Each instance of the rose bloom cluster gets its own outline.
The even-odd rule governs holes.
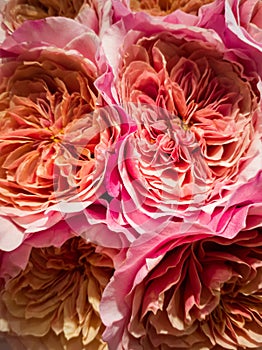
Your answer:
[[[0,58],[0,345],[15,350],[183,350],[221,350],[262,349],[262,36],[262,4],[260,0],[60,0],[6,0],[1,3]]]

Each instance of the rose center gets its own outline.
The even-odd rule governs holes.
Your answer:
[[[142,10],[149,12],[154,15],[165,15],[179,9],[185,12],[192,13],[197,13],[200,7],[213,1],[214,0],[202,0],[197,2],[194,0],[178,0],[174,1],[170,0],[131,0],[130,5],[131,9],[135,11]]]
[[[16,15],[17,19],[31,19],[42,18],[50,16],[61,16],[71,18],[75,18],[82,6],[86,2],[83,0],[64,0],[60,1],[50,0],[24,0],[18,4],[14,7],[13,11]]]

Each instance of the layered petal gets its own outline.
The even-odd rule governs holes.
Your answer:
[[[262,7],[260,1],[252,0],[243,0],[239,1],[227,1],[225,8],[225,18],[227,22],[229,29],[241,39],[245,42],[249,44],[249,46],[257,48],[261,53],[262,27],[261,23],[262,15]]]
[[[60,1],[59,2],[52,0],[9,0],[5,5],[3,12],[3,25],[8,33],[11,33],[22,25],[25,21],[42,19],[44,18],[57,16],[75,19],[80,18],[88,13],[89,19],[86,24],[92,29],[98,30],[98,21],[96,9],[96,1],[77,0],[73,1],[72,0]]]
[[[107,349],[106,345],[101,338],[104,327],[100,320],[99,309],[100,300],[103,291],[113,273],[114,267],[112,258],[115,254],[115,250],[105,249],[87,242],[81,238],[76,237],[66,240],[62,245],[37,248],[33,247],[27,264],[18,274],[8,279],[1,291],[1,319],[5,321],[8,326],[9,332],[6,339],[10,336],[11,343],[16,340],[25,347],[36,346],[43,348],[68,349],[80,348],[85,349]]]
[[[261,335],[261,227],[241,232],[232,239],[212,235],[206,228],[195,225],[185,235],[174,227],[173,236],[171,230],[150,240],[146,240],[143,236],[129,249],[125,263],[117,272],[105,291],[101,307],[102,317],[107,327],[103,337],[108,343],[110,349],[222,349],[245,349],[260,348],[262,340]]]
[[[103,82],[107,77],[112,91],[106,89],[107,98],[123,105],[137,125],[137,129],[126,137],[117,150],[117,168],[110,168],[111,178],[119,182],[112,193],[109,181],[107,188],[110,195],[116,197],[110,204],[110,215],[119,225],[130,224],[139,232],[144,233],[153,227],[156,231],[172,217],[194,221],[202,217],[201,213],[215,216],[216,207],[220,211],[243,184],[253,181],[262,168],[261,139],[261,84],[259,76],[250,68],[248,57],[240,50],[229,51],[214,31],[194,27],[156,22],[143,13],[128,15],[112,27],[103,38],[103,47],[113,71],[105,74]],[[116,36],[114,51],[107,44],[108,36]],[[98,88],[103,81],[98,80],[97,84]]]
[[[105,192],[104,179],[108,155],[114,147],[114,143],[128,130],[121,130],[121,125],[125,123],[125,113],[115,108],[98,108],[101,102],[95,83],[101,68],[96,60],[99,43],[98,37],[84,26],[69,19],[48,18],[44,20],[27,22],[2,44],[3,61],[1,66],[0,107],[0,184],[1,192],[0,199],[1,213],[8,229],[3,234],[3,243],[0,248],[6,250],[19,245],[21,231],[32,232],[44,230],[58,222],[69,213],[80,212],[93,203]],[[53,35],[58,29],[66,33],[62,38]]]
[[[197,14],[199,9],[203,6],[213,1],[214,0],[207,0],[199,1],[193,0],[187,1],[183,1],[177,0],[179,1],[153,0],[131,0],[129,7],[134,11],[144,11],[152,15],[157,16],[163,16],[171,13],[176,10],[180,10],[186,12],[186,13]]]

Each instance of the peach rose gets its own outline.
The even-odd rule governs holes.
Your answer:
[[[7,31],[11,33],[16,29],[20,27],[25,21],[30,20],[35,20],[53,16],[67,17],[72,19],[83,16],[83,12],[87,11],[88,15],[93,19],[88,21],[92,28],[93,29],[97,27],[97,17],[93,1],[79,0],[67,0],[63,1],[47,0],[8,0],[3,10],[3,24]]]
[[[144,11],[152,15],[159,16],[163,16],[171,13],[178,9],[185,12],[193,14],[197,14],[200,7],[201,7],[213,1],[214,0],[188,0],[190,1],[178,0],[174,1],[168,0],[130,0],[130,5],[131,10],[136,11]]]
[[[43,349],[81,349],[85,350],[98,349],[108,349],[101,337],[104,327],[99,316],[99,305],[103,291],[114,271],[113,258],[115,250],[108,250],[87,242],[81,238],[76,237],[68,240],[59,247],[32,248],[28,263],[17,275],[7,281],[1,291],[1,319],[7,329],[6,338],[13,344],[22,344],[25,348],[36,347]],[[24,348],[17,345],[16,349]]]

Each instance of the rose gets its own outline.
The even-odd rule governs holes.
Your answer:
[[[227,22],[230,29],[239,37],[250,45],[256,47],[261,51],[262,29],[261,23],[262,15],[262,7],[260,1],[252,0],[247,0],[235,1],[233,0],[226,3],[225,10],[225,18]]]
[[[212,235],[207,227],[202,227],[196,224],[181,232],[177,224],[172,225],[161,234],[150,239],[143,235],[131,246],[127,253],[127,257],[123,265],[116,271],[112,280],[105,290],[101,304],[101,317],[107,327],[104,336],[110,350],[147,349],[217,349],[243,349],[260,348],[262,344],[261,331],[261,320],[262,314],[261,305],[262,243],[261,218],[260,214],[260,225],[256,228],[251,224],[248,230],[245,229],[230,239],[225,237]]]
[[[154,0],[130,0],[130,5],[131,10],[136,11],[144,11],[152,15],[157,16],[163,16],[171,13],[176,10],[180,10],[186,12],[186,13],[197,14],[200,8],[205,5],[213,1],[214,0],[193,1],[195,0],[186,1]]]
[[[212,216],[215,210],[221,210],[239,187],[255,178],[261,166],[261,141],[260,136],[261,114],[260,79],[250,68],[248,57],[241,51],[227,49],[214,31],[180,25],[173,25],[154,21],[142,13],[133,15],[129,14],[111,28],[103,38],[103,46],[108,60],[112,68],[112,74],[107,73],[106,77],[111,83],[110,89],[106,89],[98,82],[97,86],[104,91],[104,98],[121,103],[133,118],[138,126],[137,130],[123,141],[118,150],[117,170],[111,168],[112,178],[118,178],[118,187],[114,186],[114,194],[117,199],[117,205],[111,201],[112,217],[117,210],[120,214],[115,221],[131,223],[138,230],[145,232],[154,224],[156,228],[159,223],[156,219],[172,216],[176,217],[196,219],[199,215],[198,210]],[[181,134],[187,134],[191,142],[186,159],[179,149],[177,161],[171,161],[171,150],[175,143],[175,137],[178,133],[179,125]],[[194,165],[185,173],[186,181],[176,182],[179,172],[183,173],[185,163]],[[114,43],[110,42],[114,49],[108,47],[109,37],[117,38]],[[178,200],[175,207],[169,201],[171,197]],[[199,148],[200,154],[195,158],[192,152]],[[186,189],[190,189],[189,197],[185,197]],[[167,198],[167,186],[170,186],[170,194]],[[174,190],[174,181],[178,186],[178,191]],[[108,193],[112,192],[109,180]],[[168,143],[173,145],[167,150]],[[144,228],[141,222],[148,224]],[[186,140],[178,136],[179,140]]]
[[[262,28],[261,23],[262,13],[262,9],[261,2],[257,1],[251,1],[245,0],[240,2],[239,11],[240,9],[240,20],[241,26],[243,26],[253,39],[259,43],[261,43],[262,37]]]
[[[166,109],[172,114],[179,117],[189,129],[193,131],[200,143],[203,155],[211,169],[213,179],[218,178],[228,177],[230,172],[234,172],[234,166],[246,148],[245,144],[252,136],[252,126],[256,121],[256,117],[252,123],[253,115],[257,108],[256,102],[258,95],[255,85],[246,84],[245,76],[241,74],[237,66],[223,58],[221,51],[216,54],[202,43],[178,41],[175,37],[160,34],[148,39],[142,39],[125,51],[125,58],[120,71],[118,89],[121,101],[125,104],[127,102],[155,104]],[[233,137],[233,126],[234,122],[236,130],[241,130],[241,135],[237,139]],[[231,132],[226,130],[225,123],[230,123]],[[247,97],[239,100],[239,94]],[[148,86],[150,80],[151,85],[150,90]],[[174,54],[170,53],[171,46]],[[215,122],[208,122],[211,118]],[[134,56],[135,49],[137,58]],[[234,80],[234,85],[230,82]]]
[[[59,247],[65,243],[69,239],[75,237],[72,228],[68,225],[66,221],[60,221],[59,223],[48,229],[40,232],[36,235],[28,235],[26,240],[20,246],[13,250],[8,252],[0,250],[0,258],[1,262],[0,271],[0,284],[3,285],[10,279],[18,275],[20,271],[25,269],[29,259],[31,251],[33,247],[38,248],[49,246]]]
[[[53,16],[57,16],[71,18],[76,20],[85,18],[85,24],[97,31],[98,29],[98,20],[96,10],[96,2],[80,0],[75,1],[69,0],[61,2],[57,2],[53,0],[37,0],[33,2],[26,0],[9,0],[6,4],[3,11],[3,24],[8,33],[12,33],[16,29],[20,27],[22,23],[28,20],[35,20]]]
[[[29,258],[25,266],[26,256],[20,257],[20,264],[21,268],[16,275],[9,265],[2,266],[2,274],[9,275],[1,289],[1,297],[0,318],[6,329],[5,338],[20,348],[35,346],[45,349],[70,349],[74,348],[89,349],[93,348],[100,349],[107,349],[106,344],[100,339],[104,328],[99,315],[99,306],[101,295],[113,272],[114,268],[113,258],[119,252],[116,250],[103,248],[87,242],[78,236],[64,240],[65,236],[61,225],[55,232],[59,236],[53,235],[53,230],[40,234],[40,238],[34,238],[28,241],[25,245],[18,248],[17,254],[24,251]],[[18,263],[17,256],[13,252],[4,254],[5,262],[9,261],[14,265],[9,254],[16,257],[15,265]],[[53,244],[49,246],[47,242],[47,236]]]
[[[132,13],[141,12],[151,17],[154,22],[178,24],[183,24],[189,26],[196,26],[215,29],[217,31],[221,34],[223,33],[223,27],[225,26],[224,13],[224,5],[223,1],[216,0],[190,1],[173,1],[143,0],[119,1],[113,0],[112,5],[113,11],[112,15],[113,23],[121,20]]]
[[[41,231],[36,234],[28,234],[23,242],[16,248],[9,251],[0,250],[0,259],[1,263],[0,268],[0,285],[4,285],[8,280],[13,278],[21,272],[25,268],[28,263],[32,248],[53,247],[61,247],[67,240],[80,235],[85,242],[92,242],[94,245],[109,248],[109,251],[119,251],[118,256],[114,256],[114,266],[120,265],[124,259],[125,253],[125,249],[122,249],[124,240],[125,237],[119,233],[110,231],[105,223],[101,223],[101,216],[102,208],[97,204],[90,206],[84,211],[61,221],[49,228]],[[95,222],[95,210],[97,212],[100,222]]]
[[[161,231],[171,218],[173,213],[181,210],[186,211],[193,202],[194,210],[198,210],[202,204],[208,182],[208,169],[200,153],[200,148],[193,134],[182,126],[180,120],[162,109],[142,106],[135,106],[132,115],[136,115],[137,128],[120,142],[114,159],[108,162],[106,182],[108,192],[113,198],[109,203],[110,214],[115,220],[121,222],[122,218],[140,233],[144,233],[152,229]],[[117,183],[120,175],[122,184]],[[108,221],[109,228],[112,222]]]
[[[31,221],[36,225],[37,217],[33,214],[45,209],[52,203],[56,202],[55,196],[52,194],[55,180],[53,176],[54,159],[59,155],[59,142],[63,135],[63,131],[65,127],[73,128],[72,122],[76,122],[80,118],[94,110],[97,97],[97,93],[94,84],[98,71],[95,62],[95,53],[98,40],[94,34],[87,32],[85,27],[71,20],[50,18],[44,21],[26,23],[11,37],[6,40],[2,46],[3,56],[14,56],[2,62],[1,69],[1,176],[1,186],[2,190],[1,203],[2,209],[0,214],[13,215],[24,220],[24,224],[28,225],[28,217],[34,217]],[[53,37],[53,30],[63,31],[70,25],[70,31],[61,39]],[[80,45],[83,39],[90,47],[89,56],[85,57]],[[40,36],[45,45],[33,39],[34,35]],[[25,41],[29,43],[26,48],[20,44]],[[72,76],[76,77],[73,84]],[[35,35],[35,28],[39,30]],[[41,214],[40,220],[44,219]]]
[[[262,73],[260,61],[261,63],[261,22],[259,19],[261,16],[261,5],[259,1],[237,1],[232,0],[224,2],[224,12],[225,30],[221,33],[226,43],[227,47],[239,49],[249,56],[250,62],[250,66],[261,75]]]
[[[0,251],[0,259],[1,263],[0,268],[0,290],[2,291],[6,282],[19,274],[23,270],[25,269],[29,259],[32,247],[38,247],[49,246],[59,247],[65,242],[73,237],[72,230],[65,222],[61,223],[61,222],[50,229],[42,232],[37,235],[32,236],[27,238],[26,242],[25,242],[13,251],[9,252]],[[9,349],[7,342],[7,332],[9,331],[9,327],[5,319],[4,320],[3,304],[1,304],[0,309],[1,337],[5,340],[3,344],[4,349]],[[13,341],[12,345],[17,347],[20,349],[25,349],[23,345],[19,341],[17,337],[12,338],[9,333],[8,339]]]
[[[1,249],[10,250],[18,246],[23,238],[21,227],[28,233],[44,229],[58,222],[65,213],[80,211],[95,201],[105,190],[103,180],[106,166],[107,154],[121,131],[121,116],[116,109],[97,109],[98,93],[94,83],[100,71],[96,61],[96,54],[99,47],[99,40],[95,34],[84,26],[72,20],[57,18],[49,18],[45,20],[27,22],[2,44],[2,53],[3,61],[1,65],[0,138],[0,162],[1,166],[0,181],[1,194],[0,199],[2,221],[6,228],[1,237]],[[58,31],[65,33],[62,37],[52,35]]]

